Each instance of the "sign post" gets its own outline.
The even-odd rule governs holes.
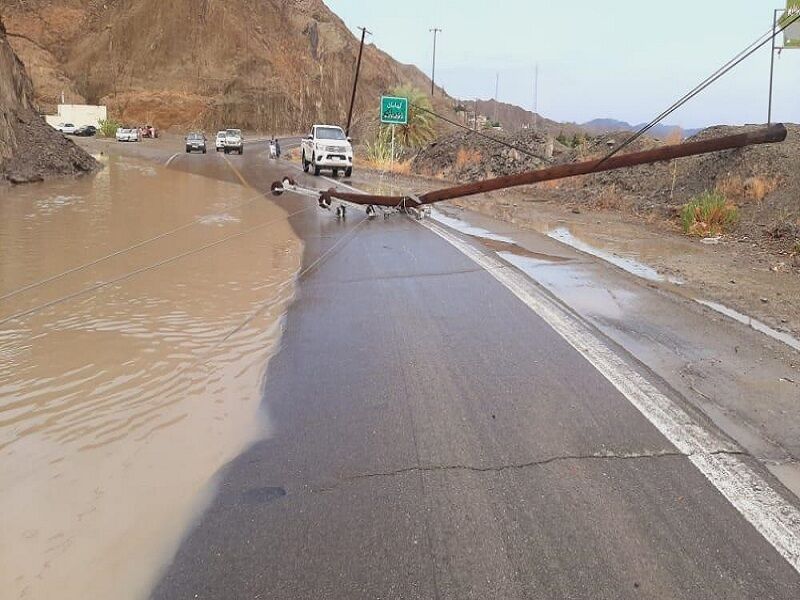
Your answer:
[[[776,50],[779,52],[785,49],[800,49],[800,0],[787,0],[786,5],[786,9],[775,9],[773,19],[772,48],[770,66],[769,98],[768,117],[768,124],[771,124],[772,116],[773,85],[775,54]],[[783,32],[784,44],[782,47],[776,45],[776,41],[779,25]],[[783,13],[779,18],[779,13]]]
[[[408,99],[404,97],[381,96],[381,110],[380,115],[381,123],[391,125],[392,129],[391,146],[391,164],[393,165],[395,153],[395,127],[398,125],[407,125],[408,121]]]
[[[395,131],[396,125],[393,124],[391,127],[392,136],[391,137],[391,151],[390,168],[394,169],[393,168],[394,159],[395,153]]]

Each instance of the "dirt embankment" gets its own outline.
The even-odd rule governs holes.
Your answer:
[[[786,257],[787,266],[800,268],[800,126],[789,123],[787,140],[783,143],[756,146],[540,184],[530,188],[526,198],[530,202],[550,202],[571,210],[593,209],[619,211],[633,220],[650,222],[659,227],[674,231],[678,229],[680,209],[691,199],[705,191],[717,190],[738,209],[739,220],[721,242],[752,247]],[[562,145],[532,131],[524,131],[502,139],[534,154],[530,156],[467,133],[454,134],[438,140],[420,152],[412,163],[416,173],[457,181],[474,180],[602,156],[626,138],[626,134],[608,134],[588,139],[574,148]],[[690,139],[702,139],[739,133],[752,127],[717,126],[706,129]],[[656,147],[665,142],[643,136],[623,152],[631,152]]]
[[[53,176],[81,174],[94,170],[97,166],[93,158],[62,135],[51,128],[34,110],[32,85],[23,65],[9,45],[2,21],[0,21],[0,179],[14,183],[37,181]]]
[[[42,110],[53,110],[63,89],[69,101],[107,104],[112,115],[127,123],[152,123],[161,128],[217,128],[231,125],[264,132],[299,131],[318,121],[342,123],[346,117],[359,42],[342,21],[320,0],[77,0],[0,0],[0,10],[5,14],[12,42],[32,73],[37,102]],[[411,84],[425,90],[431,85],[427,77],[415,67],[399,63],[370,43],[365,47],[356,108],[356,125],[376,113],[379,95],[397,84]]]

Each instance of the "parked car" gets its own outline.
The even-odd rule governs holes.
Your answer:
[[[118,128],[115,136],[117,141],[122,142],[140,142],[140,137],[138,129],[132,128]]]
[[[307,173],[312,166],[314,175],[320,175],[321,168],[331,168],[334,177],[338,176],[339,169],[344,170],[347,177],[352,176],[353,162],[353,152],[351,140],[340,127],[329,125],[314,125],[309,135],[301,140],[301,157],[303,169]]]
[[[97,132],[96,127],[89,125],[84,126],[80,127],[75,130],[73,135],[78,136],[84,137],[88,137],[95,136]]]
[[[226,134],[223,149],[225,153],[236,152],[241,155],[243,154],[243,147],[244,139],[241,130],[237,129],[227,129],[225,133]]]
[[[226,131],[218,131],[216,135],[215,146],[216,152],[224,150],[226,134]]]
[[[61,123],[55,127],[58,131],[68,135],[73,135],[77,128],[74,124],[70,123]]]
[[[147,125],[142,128],[144,138],[155,139],[159,137],[158,131],[153,125]]]
[[[201,151],[204,155],[207,151],[206,144],[206,138],[204,134],[196,132],[192,132],[187,135],[185,139],[186,145],[186,152],[189,153],[193,151]]]

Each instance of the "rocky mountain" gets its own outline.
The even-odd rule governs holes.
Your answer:
[[[0,10],[5,17],[11,42],[32,74],[36,102],[42,110],[51,110],[63,94],[68,102],[107,103],[112,114],[130,123],[153,123],[161,127],[205,127],[212,129],[227,124],[265,131],[299,131],[316,121],[343,122],[346,117],[359,42],[340,19],[320,0],[0,0]],[[364,51],[356,114],[362,123],[377,111],[379,94],[396,85],[406,83],[425,89],[431,84],[417,67],[401,64],[371,44]],[[440,93],[444,107],[453,104]]]
[[[601,134],[617,132],[632,132],[637,131],[646,125],[646,123],[635,125],[619,120],[607,118],[598,118],[582,124],[581,127],[593,134]],[[676,125],[657,124],[647,133],[655,138],[664,140],[679,133],[682,138],[690,137],[700,132],[700,129],[684,129]]]
[[[34,93],[32,83],[22,63],[17,57],[7,39],[5,28],[0,19],[0,179],[18,183],[41,180],[49,176],[77,174],[92,171],[96,166],[95,161],[88,155],[47,124],[34,108]]]
[[[548,119],[538,114],[516,105],[497,101],[493,99],[485,100],[477,100],[463,100],[458,103],[464,108],[469,119],[473,119],[476,103],[478,114],[484,116],[490,121],[498,120],[505,132],[515,133],[527,129],[535,129],[556,136],[562,133],[569,136],[584,132],[579,125],[561,123]]]

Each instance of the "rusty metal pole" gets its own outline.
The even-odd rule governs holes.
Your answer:
[[[781,142],[786,139],[787,131],[783,124],[776,124],[755,131],[718,138],[662,147],[650,150],[576,163],[567,164],[490,179],[429,192],[418,196],[383,196],[342,192],[332,189],[322,194],[328,198],[337,198],[357,204],[393,207],[413,207],[513,187],[528,185],[545,181],[590,174],[696,155],[740,148],[752,145]]]

